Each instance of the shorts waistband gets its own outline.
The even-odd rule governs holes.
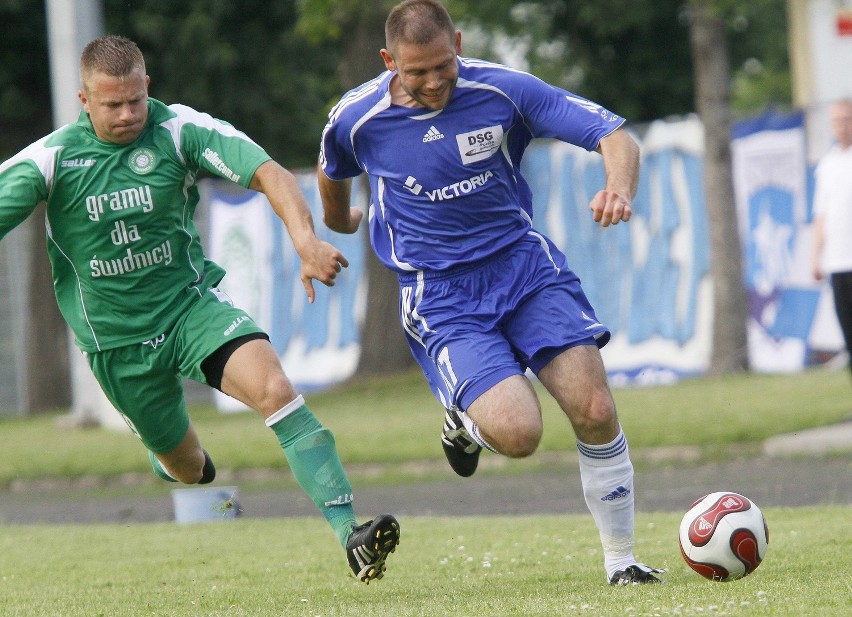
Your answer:
[[[466,273],[479,269],[505,253],[501,252],[475,261],[462,264],[449,268],[441,270],[421,270],[413,272],[402,273],[398,273],[398,280],[401,285],[412,283],[421,278],[425,280],[439,280],[453,278]]]

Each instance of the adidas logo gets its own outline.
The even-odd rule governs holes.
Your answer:
[[[605,496],[601,498],[601,501],[613,501],[621,498],[626,497],[630,494],[629,490],[622,486],[620,486]]]
[[[435,126],[431,126],[423,138],[423,142],[426,143],[436,141],[444,138],[445,137]]]

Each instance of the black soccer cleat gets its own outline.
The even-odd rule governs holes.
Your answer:
[[[473,440],[468,432],[464,427],[455,408],[450,408],[446,410],[441,440],[444,452],[451,467],[458,476],[467,477],[473,475],[477,467],[482,447]]]
[[[657,584],[663,582],[652,574],[656,573],[662,573],[666,570],[652,568],[643,564],[635,564],[627,567],[626,569],[615,572],[609,580],[610,585],[617,586],[653,584]]]
[[[346,551],[349,564],[356,578],[368,585],[370,581],[383,578],[386,567],[385,561],[390,553],[394,552],[400,540],[400,528],[396,518],[389,514],[385,514],[363,524],[354,527],[347,541]]]

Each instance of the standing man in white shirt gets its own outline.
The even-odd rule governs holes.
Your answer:
[[[852,99],[840,99],[831,105],[829,115],[835,143],[817,165],[815,176],[812,270],[815,279],[821,280],[829,276],[833,292],[836,311],[850,357],[849,366],[852,371]]]

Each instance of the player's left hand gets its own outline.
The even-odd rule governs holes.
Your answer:
[[[590,204],[590,209],[593,214],[593,221],[600,223],[601,227],[606,227],[610,225],[615,225],[622,221],[628,222],[632,215],[632,209],[630,201],[614,191],[600,190],[593,198]]]
[[[336,276],[343,268],[348,267],[349,262],[338,249],[329,243],[318,239],[300,251],[301,271],[300,277],[306,292],[309,302],[313,304],[315,297],[315,291],[313,285],[313,280],[317,280],[327,286],[334,286]]]

